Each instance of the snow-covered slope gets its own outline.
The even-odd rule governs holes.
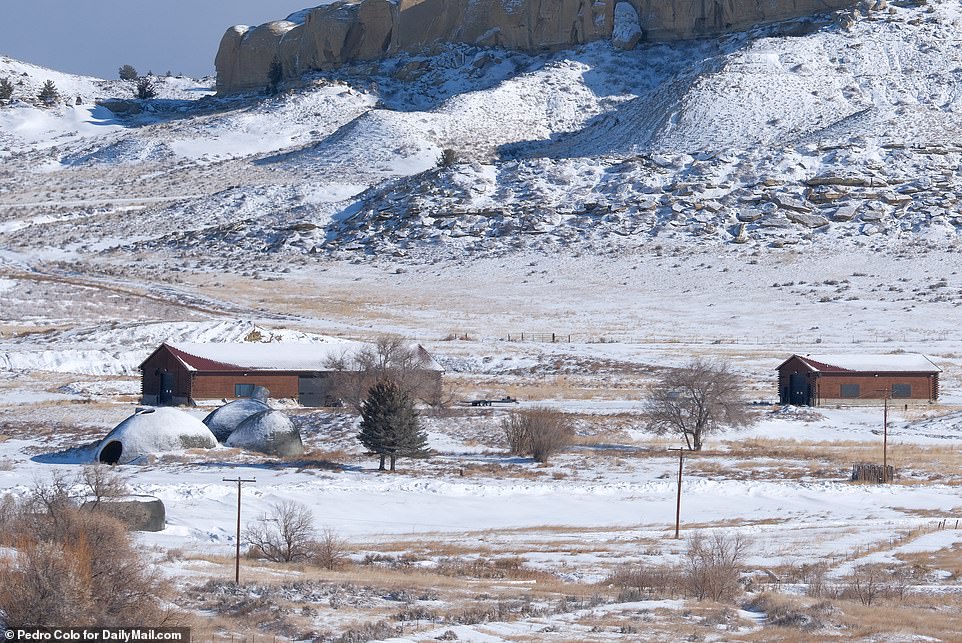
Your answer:
[[[625,53],[603,42],[543,57],[457,46],[426,55],[348,66],[336,73],[308,78],[275,97],[210,98],[202,85],[169,87],[140,114],[120,116],[89,104],[46,111],[22,103],[0,109],[0,154],[6,162],[0,196],[0,236],[10,261],[46,254],[70,261],[130,253],[203,253],[212,266],[230,270],[253,250],[267,250],[266,264],[285,256],[324,252],[422,253],[454,257],[463,252],[500,253],[516,248],[602,243],[629,248],[658,239],[752,247],[826,243],[884,248],[911,241],[953,248],[961,223],[957,205],[962,195],[962,54],[956,45],[962,22],[959,3],[943,0],[922,6],[900,5],[861,15],[822,16],[704,41],[644,45]],[[123,82],[57,76],[68,92],[101,98],[130,95]],[[7,74],[19,74],[38,87],[48,71],[4,59]],[[75,231],[78,218],[88,223],[82,235]]]

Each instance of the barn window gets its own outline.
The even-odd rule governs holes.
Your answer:
[[[240,398],[247,398],[252,397],[254,392],[255,386],[254,384],[235,384],[235,397]]]
[[[860,397],[860,384],[841,384],[841,398],[856,398]]]
[[[892,384],[891,391],[891,398],[910,398],[912,394],[912,388],[911,384]]]

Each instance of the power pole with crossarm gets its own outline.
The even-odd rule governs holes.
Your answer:
[[[256,479],[243,479],[239,477],[234,479],[223,478],[224,482],[235,482],[237,485],[237,513],[235,547],[235,584],[239,584],[239,570],[240,548],[241,518],[241,488],[243,483],[256,483]]]

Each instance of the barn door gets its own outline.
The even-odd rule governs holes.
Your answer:
[[[810,387],[805,374],[791,374],[789,384],[789,403],[793,405],[810,405],[811,402]]]
[[[158,399],[158,405],[168,405],[173,403],[175,382],[175,377],[174,373],[165,371],[160,373],[160,391]]]
[[[298,401],[300,405],[307,407],[319,407],[324,405],[326,394],[325,379],[318,377],[298,377]]]

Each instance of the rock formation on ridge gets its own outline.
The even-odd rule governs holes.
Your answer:
[[[218,93],[226,94],[267,88],[271,67],[279,64],[282,79],[295,78],[307,71],[330,69],[347,62],[379,59],[402,52],[415,52],[436,43],[459,43],[531,51],[557,49],[614,36],[615,45],[633,46],[639,39],[620,35],[640,29],[641,40],[672,40],[714,35],[757,25],[852,6],[852,0],[602,0],[340,0],[334,3],[304,10],[285,19],[253,27],[233,26],[224,34],[215,60]]]

